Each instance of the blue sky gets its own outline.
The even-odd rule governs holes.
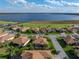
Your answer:
[[[5,12],[3,13],[8,12],[24,12],[28,13],[32,12],[30,13],[35,12],[45,12],[48,13],[46,12],[50,13],[48,12],[53,13],[76,13],[74,12],[79,13],[79,0],[0,0],[0,12]]]

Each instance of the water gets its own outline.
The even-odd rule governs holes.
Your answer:
[[[49,21],[53,21],[66,20],[79,20],[79,15],[75,15],[63,14],[57,14],[43,13],[38,13],[40,14],[36,13],[29,13],[31,14],[27,13],[18,13],[20,14],[15,13],[13,14],[0,14],[0,20],[14,21],[22,22],[35,21],[43,21],[41,20],[46,21],[46,20]]]

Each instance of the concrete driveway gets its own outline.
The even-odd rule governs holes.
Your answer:
[[[59,55],[61,59],[69,59],[69,58],[66,53],[65,53],[63,49],[57,40],[55,35],[49,35],[49,37],[54,45],[54,46],[56,50],[57,52],[58,50],[58,55]]]

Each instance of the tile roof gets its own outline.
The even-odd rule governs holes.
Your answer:
[[[19,29],[23,32],[31,28],[29,27],[22,27]]]
[[[32,56],[33,54],[29,52],[28,52],[21,54],[22,58],[23,59],[32,59]]]
[[[23,59],[28,59],[26,58],[35,59],[44,59],[51,58],[51,52],[47,51],[27,51],[21,54],[22,58]]]
[[[65,39],[64,39],[67,44],[73,44],[77,41],[75,41],[75,37],[70,36],[72,35],[67,35]]]
[[[11,38],[15,36],[12,34],[6,34],[0,37],[0,42],[5,42],[5,41],[10,39]]]
[[[13,43],[20,44],[20,45],[25,44],[28,40],[28,38],[26,37],[20,37],[15,39],[14,38]]]
[[[41,36],[36,36],[36,37],[33,42],[33,43],[38,44],[47,44],[47,42],[46,38],[45,38]]]

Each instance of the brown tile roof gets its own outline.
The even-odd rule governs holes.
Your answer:
[[[4,42],[8,40],[13,37],[15,36],[13,34],[10,34],[0,37],[0,42]]]
[[[41,54],[44,58],[48,58],[49,56],[50,55],[46,52],[40,52]]]
[[[67,35],[65,39],[63,40],[68,44],[74,44],[76,42],[74,37],[70,36],[72,35]]]
[[[22,58],[23,59],[32,59],[32,56],[33,54],[29,52],[25,52],[27,53],[23,53],[21,54]]]
[[[27,51],[21,54],[22,58],[23,59],[28,59],[26,58],[35,59],[46,59],[50,57],[51,59],[51,52],[45,51]]]
[[[40,30],[40,28],[32,28],[30,29],[36,32]]]
[[[36,36],[36,37],[33,42],[33,43],[38,44],[47,44],[47,42],[46,38],[45,38],[41,36]]]
[[[0,37],[8,35],[8,33],[7,33],[3,32],[5,33],[0,33]]]
[[[31,28],[29,27],[22,27],[19,29],[23,32]]]
[[[20,37],[15,39],[14,38],[13,43],[14,43],[22,45],[26,43],[28,40],[28,38],[26,37]]]

